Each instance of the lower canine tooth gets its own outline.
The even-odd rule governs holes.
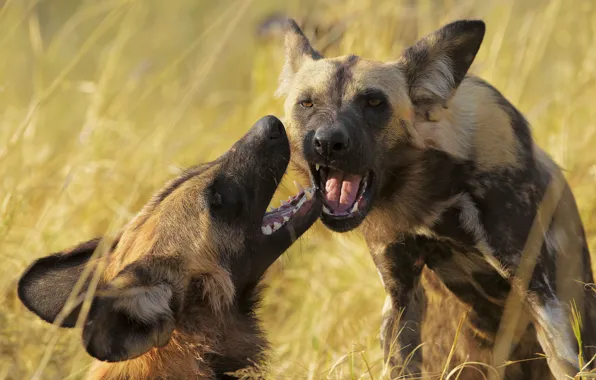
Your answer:
[[[325,206],[323,206],[323,212],[327,214],[331,214],[331,211]]]
[[[358,202],[355,202],[353,207],[351,211],[351,213],[353,213],[357,211],[358,209]]]
[[[319,172],[320,165],[316,164],[315,167],[317,172],[318,170]]]
[[[269,226],[263,227],[261,227],[262,233],[266,235],[270,235],[273,232],[271,226],[267,225]]]
[[[313,197],[313,193],[312,195],[311,189],[306,189],[305,192],[305,196],[307,200],[311,200]]]

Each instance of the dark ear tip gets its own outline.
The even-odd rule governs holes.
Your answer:
[[[486,31],[486,25],[484,21],[480,20],[471,20],[469,21],[469,25],[470,29],[474,30],[475,33],[480,34],[481,34],[483,37]]]
[[[486,23],[482,20],[460,20],[452,23],[447,26],[455,32],[462,33],[473,34],[479,37],[483,37],[485,33],[486,29]]]
[[[286,32],[291,32],[303,35],[303,33],[301,29],[295,20],[291,18],[286,18],[284,25],[284,28]]]

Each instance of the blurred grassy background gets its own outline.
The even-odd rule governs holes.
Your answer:
[[[282,101],[272,96],[283,60],[281,38],[256,38],[257,23],[276,10],[300,19],[315,45],[329,55],[352,53],[382,60],[395,59],[404,47],[443,24],[458,18],[479,17],[487,21],[487,36],[472,70],[494,84],[531,120],[536,140],[563,166],[577,196],[593,250],[595,241],[596,111],[596,4],[591,0],[440,0],[254,1],[156,0],[3,0],[0,11],[0,293],[0,379],[24,379],[32,376],[46,357],[41,379],[80,378],[90,362],[80,343],[80,331],[55,331],[23,308],[15,295],[15,283],[20,273],[34,259],[104,233],[134,215],[154,191],[181,168],[217,157],[248,129],[252,123],[265,114],[282,115]],[[383,357],[377,340],[384,291],[359,234],[333,235],[318,225],[270,270],[262,318],[274,347],[270,373],[279,378],[381,378]],[[286,185],[279,196],[284,198],[292,191]],[[52,337],[57,337],[56,347],[47,349]]]

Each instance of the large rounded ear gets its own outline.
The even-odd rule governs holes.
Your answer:
[[[30,310],[44,320],[52,324],[64,307],[76,284],[93,254],[99,245],[101,238],[97,238],[75,246],[72,250],[54,254],[37,260],[24,272],[18,283],[18,295],[22,303]],[[60,325],[64,327],[74,327],[80,310],[80,305],[69,312]],[[79,294],[85,293],[92,276],[88,276]]]
[[[276,92],[277,96],[285,95],[289,88],[295,75],[305,63],[309,61],[321,59],[322,55],[312,48],[311,44],[298,25],[293,19],[287,19],[284,26],[285,32],[285,63],[279,78],[279,87]]]
[[[142,260],[128,265],[113,281],[99,289],[92,305],[83,330],[83,341],[87,351],[93,357],[102,361],[115,362],[131,360],[147,352],[154,347],[162,347],[168,343],[175,327],[174,311],[178,306],[172,285],[163,277],[164,270],[156,263],[150,263]]]
[[[449,24],[422,39],[406,50],[398,62],[405,74],[409,87],[410,97],[415,105],[419,103],[438,103],[444,105],[453,95],[468,71],[482,43],[485,32],[485,22],[477,20],[461,20]]]

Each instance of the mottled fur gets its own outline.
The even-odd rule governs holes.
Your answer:
[[[596,340],[596,295],[582,284],[593,282],[589,252],[574,197],[557,165],[533,141],[529,125],[521,113],[496,89],[478,77],[467,74],[484,37],[485,25],[480,21],[455,21],[409,47],[395,62],[380,62],[353,56],[323,58],[312,47],[297,25],[289,20],[286,33],[286,60],[277,94],[285,96],[286,123],[293,149],[301,153],[292,156],[299,171],[309,176],[309,165],[317,164],[356,174],[373,173],[372,204],[347,220],[323,214],[322,222],[339,233],[358,227],[364,235],[389,296],[384,315],[382,339],[387,359],[400,370],[425,376],[442,372],[461,316],[467,315],[451,365],[473,360],[500,366],[504,360],[531,359],[541,351],[548,357],[506,366],[506,379],[543,379],[550,370],[558,380],[578,372],[578,347],[571,330],[570,303],[574,299],[582,315],[585,361],[592,357]],[[324,159],[312,152],[312,136],[321,128],[340,128],[353,142],[346,151]],[[504,309],[511,294],[522,298],[521,308],[511,331],[512,349],[500,342]],[[484,368],[463,370],[460,379],[483,378]],[[381,99],[379,106],[367,106],[366,99]],[[422,346],[406,364],[404,360],[421,342]],[[525,283],[520,269],[528,269],[529,283]],[[306,98],[312,107],[300,106]]]

